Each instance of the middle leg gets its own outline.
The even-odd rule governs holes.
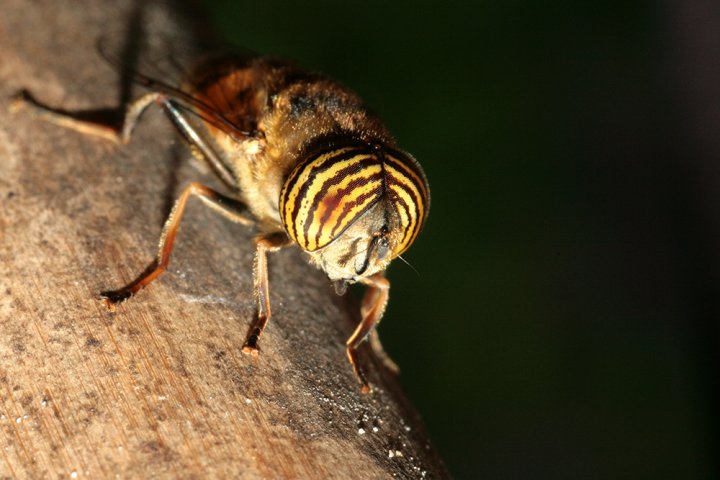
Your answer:
[[[176,202],[165,224],[159,243],[157,256],[154,262],[135,280],[121,289],[101,292],[100,297],[108,309],[114,310],[116,304],[125,301],[154,280],[165,271],[168,265],[181,220],[190,197],[196,196],[202,200],[205,204],[232,221],[252,226],[253,221],[235,210],[229,205],[232,200],[206,186],[194,181],[186,187]]]

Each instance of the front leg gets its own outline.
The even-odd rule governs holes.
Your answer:
[[[267,253],[276,251],[291,243],[287,235],[283,232],[275,232],[259,237],[256,241],[256,250],[254,270],[254,278],[255,294],[257,302],[258,313],[256,321],[249,333],[245,343],[242,349],[243,353],[257,356],[259,350],[258,341],[271,315],[267,258]]]
[[[390,282],[385,278],[382,272],[361,280],[361,282],[369,286],[366,292],[361,305],[361,312],[362,320],[346,343],[346,354],[355,374],[361,385],[361,389],[362,393],[369,393],[371,389],[368,382],[357,361],[357,349],[366,338],[375,328],[382,318],[389,299],[389,294]]]

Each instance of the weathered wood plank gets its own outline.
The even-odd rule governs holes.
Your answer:
[[[253,316],[251,230],[228,222],[198,204],[190,204],[168,274],[112,314],[95,299],[100,290],[120,286],[137,276],[152,258],[161,226],[176,193],[191,179],[213,184],[213,177],[193,160],[160,112],[148,113],[129,146],[119,147],[50,125],[19,113],[12,115],[4,107],[0,109],[0,458],[0,477],[35,478],[99,477],[256,478],[441,478],[447,475],[395,381],[365,349],[362,358],[376,392],[363,396],[344,356],[344,342],[358,318],[357,305],[335,296],[323,274],[308,266],[297,250],[289,249],[271,257],[273,316],[257,359],[239,352]],[[106,30],[128,20],[130,2],[6,0],[0,20],[0,97],[4,101],[24,87],[47,103],[77,110],[117,106],[119,77],[96,55],[95,40]]]

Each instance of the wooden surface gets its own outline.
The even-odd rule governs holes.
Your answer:
[[[360,356],[376,392],[362,396],[344,354],[344,342],[358,318],[357,303],[336,296],[324,275],[307,265],[297,249],[288,249],[270,257],[273,317],[262,340],[259,358],[246,357],[239,352],[253,318],[251,229],[229,223],[197,202],[191,202],[168,273],[112,314],[96,298],[100,290],[119,287],[137,276],[151,261],[164,218],[181,186],[194,179],[218,186],[206,169],[194,161],[165,118],[156,110],[147,112],[129,146],[120,147],[46,124],[20,112],[12,116],[5,108],[8,97],[24,87],[45,103],[75,110],[117,107],[121,89],[118,75],[98,57],[94,42],[105,30],[128,20],[128,2],[4,0],[0,22],[0,191],[0,478],[140,478],[443,478],[447,476],[412,409],[403,398],[391,373],[384,370],[366,347]]]

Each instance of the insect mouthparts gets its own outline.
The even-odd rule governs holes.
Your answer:
[[[337,280],[333,282],[333,284],[334,288],[337,295],[341,296],[345,294],[347,290],[349,283],[347,280]]]

